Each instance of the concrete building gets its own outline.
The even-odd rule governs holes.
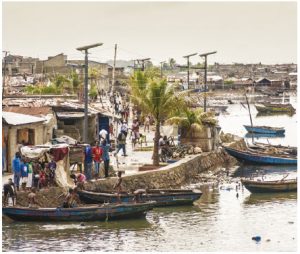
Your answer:
[[[2,112],[2,150],[2,159],[4,160],[3,167],[3,171],[12,172],[11,165],[15,153],[19,151],[19,147],[25,144],[28,145],[39,145],[43,144],[44,128],[44,124],[45,120],[44,118],[9,112]]]

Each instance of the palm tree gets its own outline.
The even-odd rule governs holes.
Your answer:
[[[159,150],[158,144],[160,136],[160,130],[161,122],[165,120],[172,114],[177,110],[178,104],[179,99],[177,99],[171,86],[168,85],[165,79],[150,79],[142,72],[136,72],[134,76],[131,79],[131,97],[132,101],[140,107],[145,114],[151,114],[155,121],[155,133],[153,155],[153,165],[158,166],[159,162],[158,150]]]

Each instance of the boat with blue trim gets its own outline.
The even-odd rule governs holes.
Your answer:
[[[153,208],[154,202],[150,202],[146,203],[136,203],[110,204],[106,204],[90,206],[71,208],[38,208],[16,207],[2,207],[2,213],[8,217],[14,220],[21,221],[44,221],[48,222],[53,221],[103,221],[119,219],[126,219],[144,217],[147,211],[151,210]]]
[[[118,197],[118,193],[108,192],[95,192],[83,190],[78,190],[78,194],[81,200],[86,203],[90,204],[101,203],[115,203],[120,201],[127,203],[135,201],[144,202],[155,201],[154,206],[157,207],[171,206],[188,205],[192,205],[194,201],[200,199],[202,192],[197,190],[165,189],[155,189],[145,190],[141,189],[138,194],[122,192]]]
[[[281,153],[277,154],[273,153],[268,153],[261,150],[255,151],[254,149],[240,150],[225,146],[223,146],[223,147],[227,153],[239,160],[240,160],[251,163],[262,164],[284,165],[291,164],[297,164],[297,155],[285,154]]]
[[[244,125],[245,129],[250,133],[270,134],[283,134],[285,131],[286,130],[282,127],[276,127],[262,126],[258,126]]]

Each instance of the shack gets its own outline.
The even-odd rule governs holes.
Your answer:
[[[16,113],[2,111],[2,136],[3,134],[2,143],[2,148],[4,148],[2,152],[2,159],[4,159],[3,167],[3,171],[11,172],[11,164],[14,156],[21,146],[26,145],[36,145],[43,144],[44,126],[45,118]]]

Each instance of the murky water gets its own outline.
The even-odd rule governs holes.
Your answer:
[[[210,190],[206,190],[200,200],[192,206],[165,208],[157,208],[147,213],[146,219],[103,222],[90,222],[81,227],[79,223],[39,223],[3,222],[2,245],[3,251],[223,251],[297,251],[297,193],[275,194],[251,194],[245,189],[241,188],[237,190],[234,182]],[[261,125],[283,126],[287,129],[285,138],[268,139],[272,143],[279,143],[289,145],[296,145],[296,114],[292,117],[285,115],[261,117],[255,117],[256,110],[251,106],[254,124]],[[246,133],[242,124],[249,124],[249,118],[247,110],[237,104],[228,107],[229,115],[223,115],[219,116],[220,124],[225,132],[230,132],[242,136]],[[246,176],[255,173],[263,172],[270,179],[280,179],[288,173],[290,178],[296,177],[297,167],[293,166],[284,167],[244,165],[239,167],[233,177]],[[252,240],[252,236],[261,236],[261,241],[257,243]]]
[[[111,251],[296,251],[296,231],[296,206],[297,200],[296,193],[282,194],[252,195],[246,190],[238,190],[239,196],[237,199],[234,183],[231,190],[225,190],[216,189],[209,191],[193,206],[166,208],[157,208],[147,214],[145,219],[104,222],[90,222],[81,227],[79,223],[39,223],[3,222],[3,251]],[[257,235],[261,236],[261,242],[257,243],[250,238]]]

